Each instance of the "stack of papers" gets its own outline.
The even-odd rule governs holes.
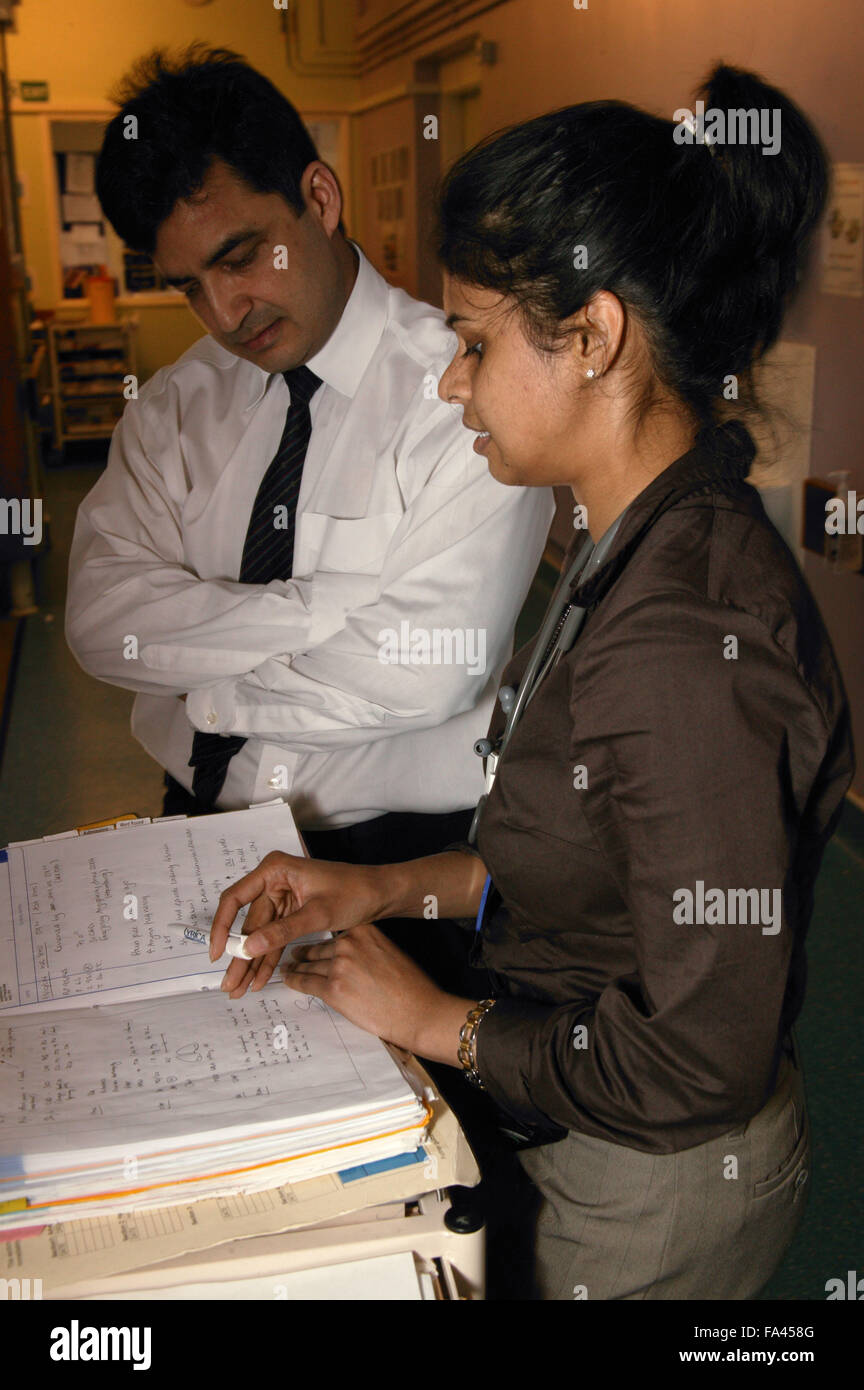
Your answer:
[[[289,810],[283,805],[186,820],[172,820],[10,846],[0,876],[0,1229],[258,1190],[417,1150],[431,1113],[419,1087],[381,1041],[353,1026],[317,999],[288,990],[280,980],[234,1002],[218,989],[228,958],[211,966],[207,951],[163,927],[168,920],[208,929],[220,892],[274,848],[303,853]]]

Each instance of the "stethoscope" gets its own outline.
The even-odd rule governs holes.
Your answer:
[[[475,845],[479,825],[503,755],[525,710],[546,676],[572,647],[588,610],[575,604],[565,595],[592,569],[596,569],[606,557],[624,516],[623,511],[595,545],[588,536],[567,572],[561,576],[555,588],[529,660],[517,690],[505,685],[498,691],[498,698],[506,719],[504,730],[494,744],[488,737],[476,740],[473,752],[486,760],[484,792],[479,799],[467,837],[470,845]],[[491,884],[491,876],[487,875],[476,923],[479,932]]]

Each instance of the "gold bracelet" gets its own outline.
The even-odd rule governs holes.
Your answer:
[[[460,1032],[458,1057],[468,1080],[480,1089],[485,1089],[477,1069],[476,1048],[476,1039],[478,1026],[486,1014],[495,1005],[496,999],[488,999],[481,1002],[470,1010]]]

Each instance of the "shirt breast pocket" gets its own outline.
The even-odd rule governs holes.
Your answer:
[[[365,575],[380,575],[391,539],[402,517],[402,513],[382,513],[360,518],[337,518],[317,513],[306,513],[298,517],[294,569],[295,576],[307,576],[317,571]]]

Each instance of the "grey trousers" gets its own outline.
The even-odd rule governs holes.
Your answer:
[[[796,1049],[795,1061],[783,1057],[775,1095],[747,1125],[706,1143],[673,1154],[649,1154],[572,1131],[563,1141],[520,1153],[521,1164],[542,1195],[536,1230],[536,1287],[541,1299],[638,1300],[741,1300],[755,1297],[774,1272],[789,1245],[803,1213],[809,1166],[809,1135],[803,1081]]]

